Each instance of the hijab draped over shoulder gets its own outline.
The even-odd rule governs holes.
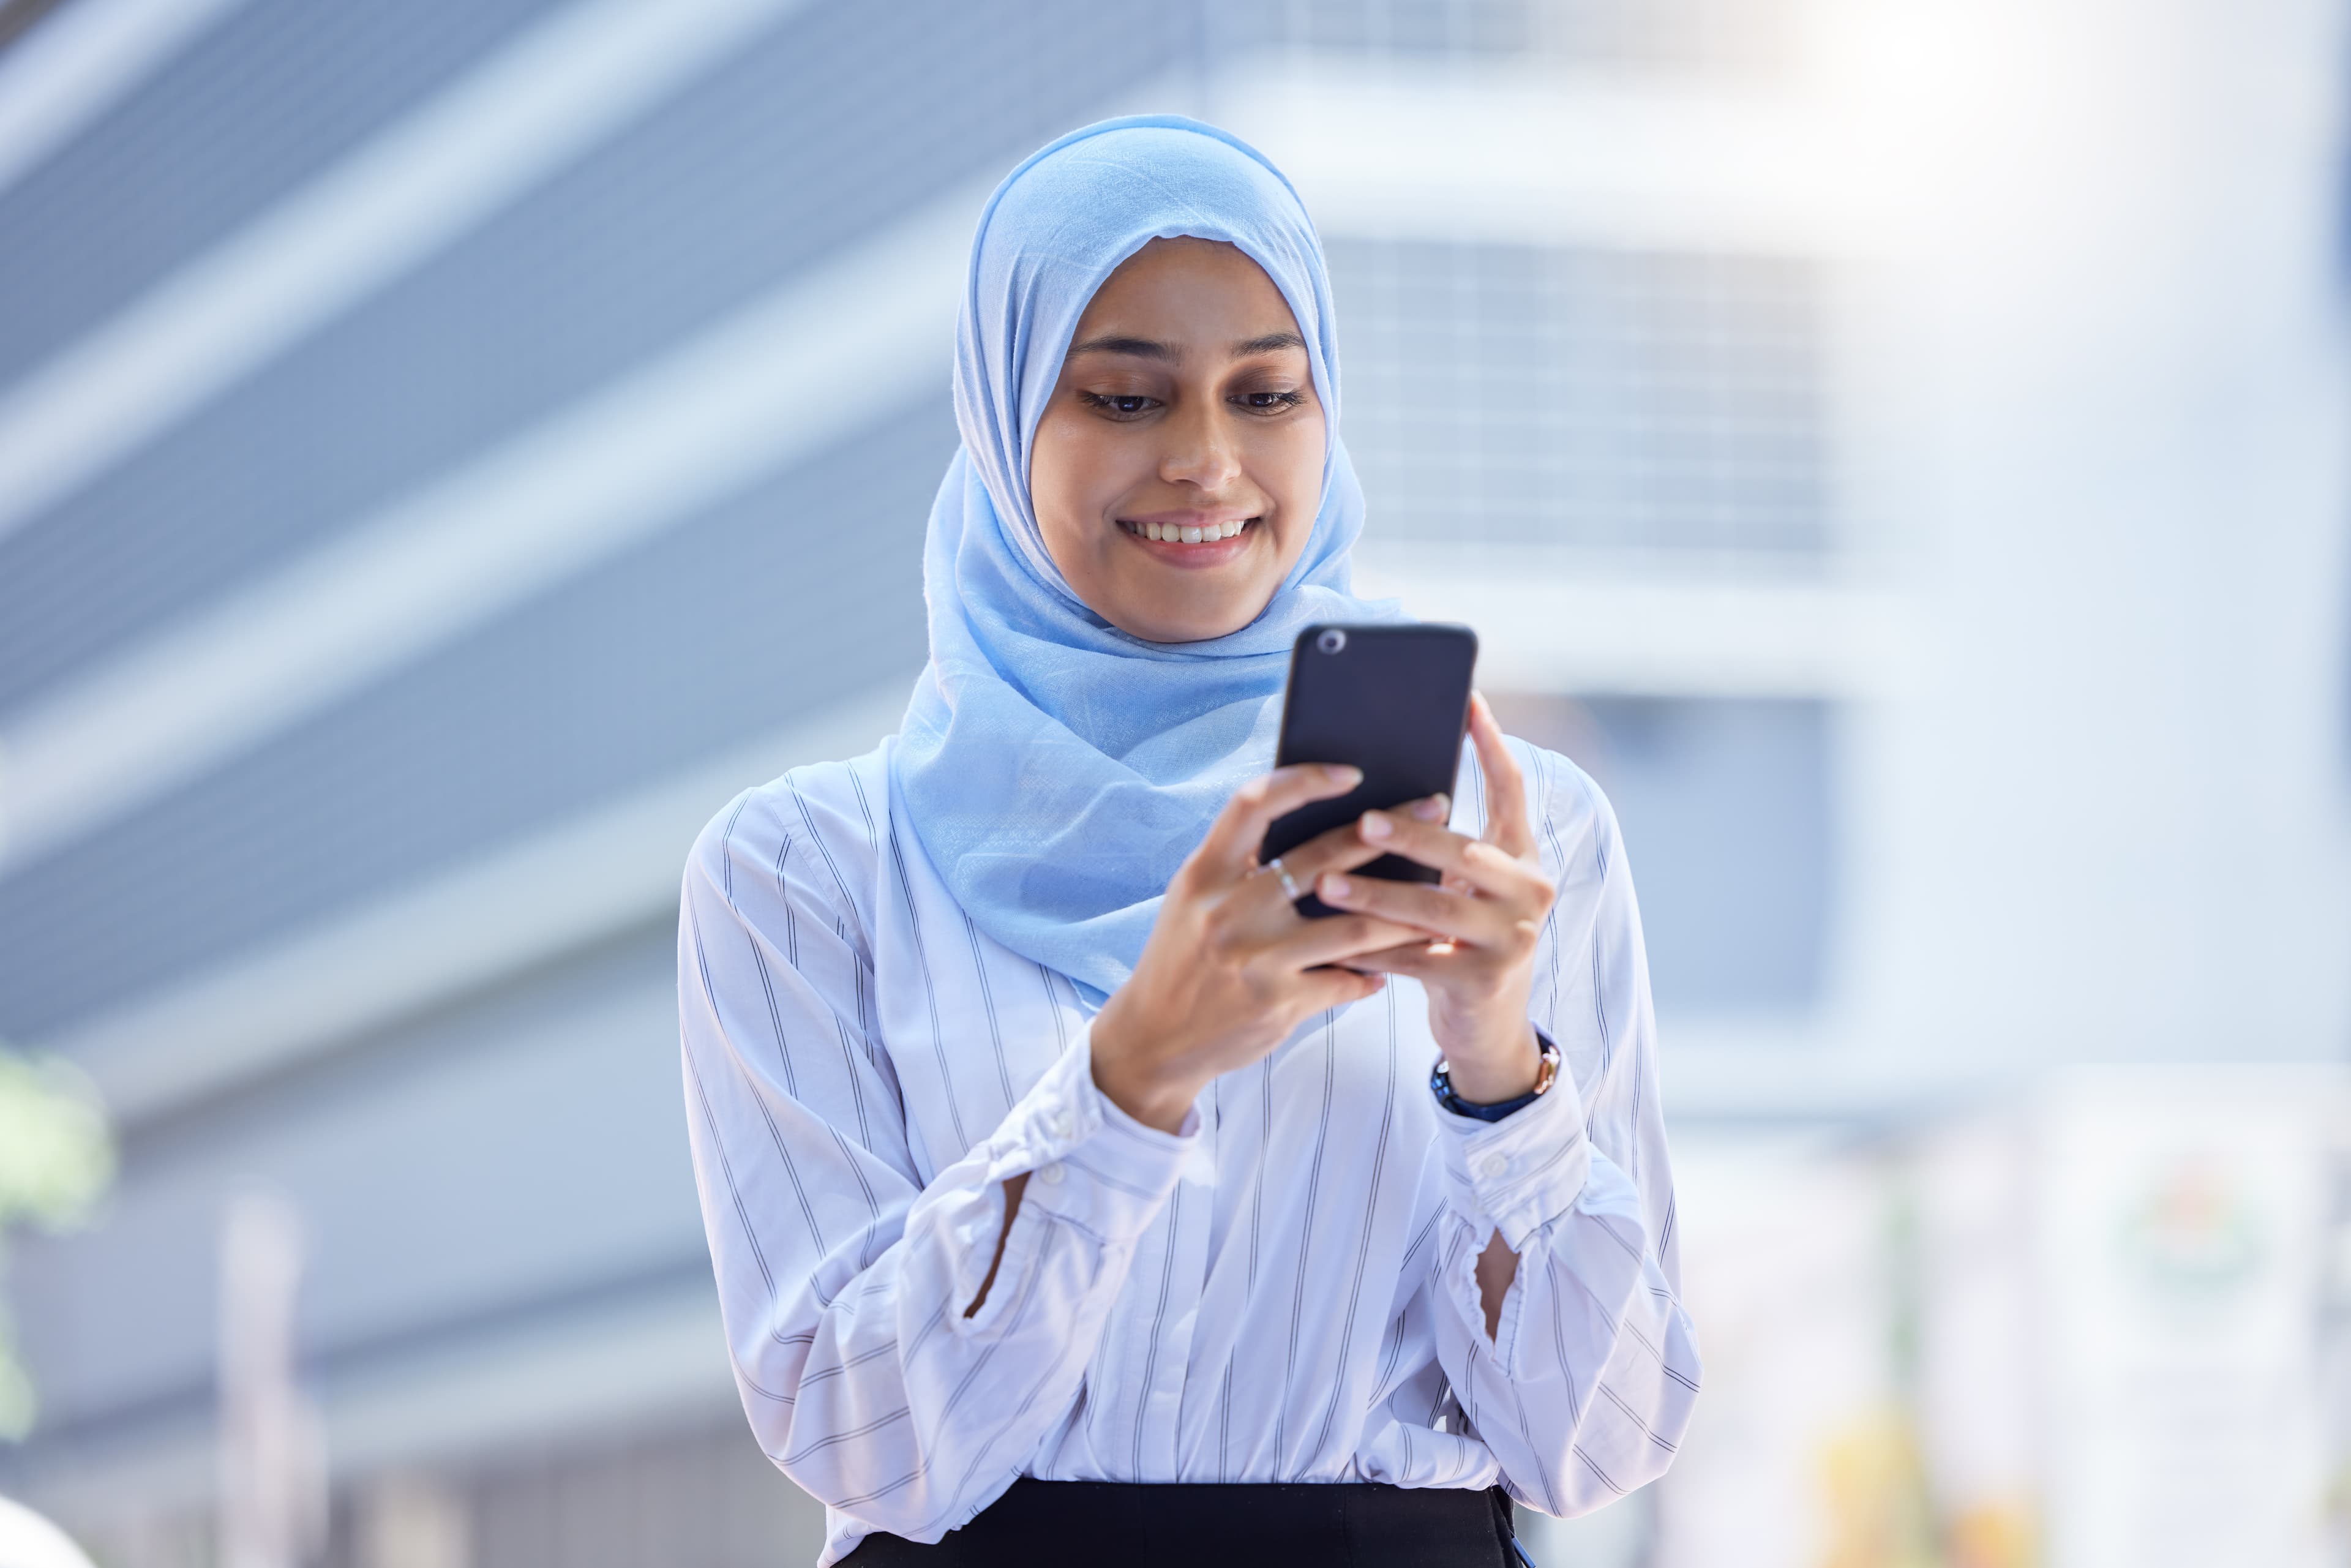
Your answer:
[[[946,884],[976,924],[1007,947],[1071,977],[1095,1006],[1132,973],[1167,883],[1238,785],[1270,768],[1290,647],[1298,630],[1318,622],[1396,620],[1392,603],[1360,601],[1351,592],[1349,554],[1364,522],[1363,495],[1338,433],[1341,401],[1331,297],[1321,243],[1294,189],[1262,154],[1218,129],[1181,117],[1145,116],[1106,120],[1066,135],[1028,158],[1000,183],[982,213],[972,246],[956,339],[954,402],[961,439],[931,508],[923,561],[931,653],[890,756],[895,804]],[[1048,554],[1029,498],[1033,438],[1080,317],[1109,274],[1154,238],[1179,235],[1229,243],[1256,261],[1283,295],[1304,339],[1328,433],[1321,501],[1307,547],[1259,616],[1239,631],[1210,641],[1155,644],[1120,632],[1081,602]]]

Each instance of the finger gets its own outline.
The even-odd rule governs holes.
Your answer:
[[[1196,856],[1198,860],[1229,877],[1243,874],[1255,866],[1257,852],[1273,821],[1310,802],[1345,794],[1361,783],[1361,770],[1346,765],[1303,764],[1282,768],[1243,784],[1218,813]]]
[[[1500,902],[1460,896],[1425,883],[1394,882],[1375,877],[1326,875],[1316,883],[1315,893],[1331,906],[1477,946],[1500,946],[1518,922],[1515,913]]]
[[[1532,862],[1515,859],[1499,845],[1468,837],[1434,822],[1417,821],[1406,813],[1366,812],[1357,824],[1359,836],[1388,852],[1444,873],[1446,884],[1456,891],[1472,890],[1486,896],[1512,903],[1535,901],[1539,896],[1540,873]]]
[[[1316,877],[1326,873],[1350,871],[1388,852],[1384,846],[1363,839],[1354,821],[1325,831],[1296,848],[1283,852],[1280,859],[1300,887],[1311,886]]]
[[[1516,760],[1506,746],[1500,726],[1481,694],[1472,694],[1470,732],[1485,779],[1487,826],[1484,837],[1515,857],[1531,856],[1536,850],[1528,811],[1523,777]]]
[[[1459,948],[1449,942],[1423,939],[1377,950],[1345,960],[1344,967],[1363,974],[1396,974],[1422,979],[1431,978],[1458,962]]]
[[[1310,1013],[1349,1005],[1377,994],[1386,983],[1384,974],[1361,974],[1347,968],[1317,969],[1301,977],[1301,999],[1307,1004],[1305,1010]]]
[[[1266,955],[1284,968],[1302,970],[1351,959],[1355,956],[1414,941],[1427,942],[1429,932],[1364,915],[1353,914],[1298,922],[1297,926],[1267,945]]]

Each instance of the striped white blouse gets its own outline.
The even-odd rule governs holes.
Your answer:
[[[1018,1477],[1144,1481],[1382,1481],[1407,1487],[1507,1487],[1515,1499],[1555,1516],[1588,1511],[1662,1473],[1698,1390],[1699,1358],[1678,1294],[1673,1197],[1658,1103],[1653,1019],[1636,906],[1613,813],[1593,784],[1566,758],[1512,741],[1526,769],[1546,872],[1562,890],[1538,955],[1532,1012],[1563,1051],[1568,1075],[1531,1107],[1491,1124],[1441,1112],[1425,1086],[1436,1052],[1417,983],[1396,977],[1380,997],[1311,1021],[1261,1062],[1214,1081],[1179,1136],[1131,1120],[1092,1085],[1086,1011],[1067,980],[994,943],[955,903],[891,799],[884,747],[852,761],[804,768],[736,799],[699,837],[684,875],[680,945],[682,1045],[692,1151],[734,1367],[750,1424],[770,1458],[829,1508],[828,1564],[874,1529],[933,1542],[982,1511]],[[1520,1260],[1489,1340],[1473,1261],[1496,1228]],[[1033,1171],[984,1306],[966,1316],[998,1246],[1007,1176]],[[1466,749],[1455,827],[1481,831],[1483,788]]]

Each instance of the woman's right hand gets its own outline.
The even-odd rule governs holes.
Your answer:
[[[1101,1091],[1135,1119],[1171,1133],[1178,1128],[1198,1093],[1212,1078],[1261,1059],[1314,1013],[1375,995],[1384,978],[1328,965],[1428,936],[1426,931],[1357,914],[1309,920],[1299,915],[1272,870],[1258,865],[1256,852],[1273,821],[1311,801],[1344,794],[1361,780],[1351,767],[1311,764],[1280,768],[1239,789],[1171,882],[1150,936],[1129,980],[1105,1002],[1092,1027],[1092,1071]],[[1280,857],[1296,887],[1308,890],[1322,873],[1349,871],[1386,852],[1364,841],[1353,823],[1332,830]]]

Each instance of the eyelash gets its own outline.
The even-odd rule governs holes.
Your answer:
[[[1124,409],[1116,405],[1126,402],[1152,403],[1157,401],[1140,394],[1102,394],[1081,390],[1078,396],[1081,403],[1116,420],[1123,421],[1138,418],[1149,411],[1144,408]],[[1266,404],[1243,403],[1244,412],[1255,414],[1269,415],[1287,412],[1301,405],[1303,401],[1302,392],[1257,392],[1239,394],[1242,399],[1266,398],[1273,401]]]

